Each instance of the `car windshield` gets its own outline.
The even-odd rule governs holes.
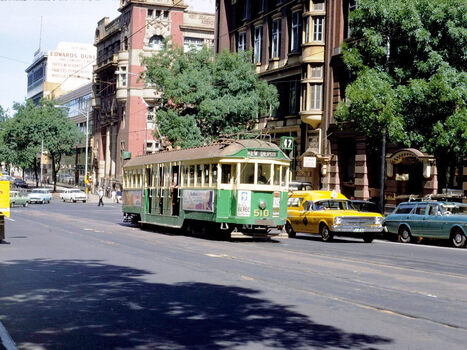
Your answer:
[[[73,193],[78,193],[82,192],[78,189],[75,189],[70,191]]]
[[[467,205],[459,204],[443,204],[441,206],[444,212],[445,213],[449,213],[455,215],[467,215]]]
[[[354,209],[348,200],[323,200],[315,203],[314,208],[315,206],[315,210],[329,209],[338,210],[350,210]]]

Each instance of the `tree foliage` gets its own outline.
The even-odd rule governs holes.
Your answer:
[[[250,61],[249,53],[235,54],[226,51],[216,56],[211,49],[193,50],[184,53],[182,48],[177,48],[167,43],[165,48],[152,57],[145,59],[147,69],[144,78],[147,84],[154,86],[162,93],[162,105],[157,111],[157,122],[161,133],[169,139],[173,144],[188,147],[209,143],[222,135],[235,133],[253,128],[258,120],[259,115],[268,113],[270,109],[278,106],[278,95],[275,87],[258,78],[254,71],[254,67]]]
[[[359,0],[358,7],[351,15],[352,40],[343,45],[343,58],[354,80],[346,89],[346,101],[339,104],[335,117],[339,121],[353,121],[356,128],[363,133],[373,139],[381,136],[385,132],[390,141],[401,145],[415,147],[427,152],[435,154],[439,164],[448,160],[451,165],[460,164],[467,155],[467,78],[466,74],[467,58],[467,3],[462,0],[417,0],[400,2],[387,0]]]
[[[33,169],[37,178],[40,162],[37,156],[41,154],[42,142],[52,161],[52,178],[54,182],[54,191],[56,184],[56,174],[60,168],[60,162],[63,155],[70,154],[82,136],[76,125],[67,118],[64,110],[54,107],[53,101],[48,101],[42,100],[39,106],[36,106],[29,100],[22,104],[16,103],[14,106],[15,113],[13,117],[6,120],[3,124],[3,129],[0,134],[0,141],[2,145],[0,154],[1,160],[19,167],[23,169]]]

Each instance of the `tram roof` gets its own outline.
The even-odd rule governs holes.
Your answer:
[[[184,149],[168,151],[163,151],[147,155],[139,156],[130,159],[124,162],[125,167],[139,166],[144,164],[170,162],[177,161],[200,159],[220,158],[225,157],[232,156],[244,149],[273,150],[281,151],[277,145],[263,140],[255,139],[244,139],[242,140],[230,140],[219,143],[215,143],[210,145]]]

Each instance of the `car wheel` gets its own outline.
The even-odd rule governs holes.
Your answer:
[[[412,242],[413,238],[410,231],[408,227],[404,226],[402,226],[399,230],[399,241],[403,243],[408,243]]]
[[[45,204],[46,200],[45,202],[45,199],[42,199],[41,204]]]
[[[76,200],[75,199],[71,200],[74,202],[72,203],[76,203]]]
[[[320,228],[320,233],[323,241],[325,242],[329,242],[333,240],[333,235],[332,233],[327,226],[323,224]]]
[[[285,229],[286,233],[287,233],[289,238],[294,238],[296,237],[296,233],[293,229],[292,225],[288,222],[286,222]]]
[[[450,237],[452,245],[457,248],[461,248],[465,246],[466,244],[466,237],[461,230],[457,228],[458,229],[453,230]]]
[[[29,206],[28,205],[28,202],[27,201],[26,203],[22,205],[25,207]]]
[[[363,237],[363,241],[366,243],[372,243],[373,239],[374,239],[374,235],[372,234],[368,234]]]
[[[86,203],[86,200],[83,200],[83,203]]]
[[[62,198],[63,202],[65,202],[65,198]]]

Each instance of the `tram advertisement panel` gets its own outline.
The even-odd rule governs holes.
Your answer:
[[[123,201],[124,205],[131,206],[141,206],[141,190],[128,190],[123,192]]]
[[[209,212],[213,212],[214,208],[213,202],[214,198],[214,192],[211,190],[183,190],[183,210],[200,211]]]
[[[251,191],[244,190],[240,190],[239,192],[238,190],[238,199],[237,212],[237,216],[244,216],[249,217],[251,212]]]

